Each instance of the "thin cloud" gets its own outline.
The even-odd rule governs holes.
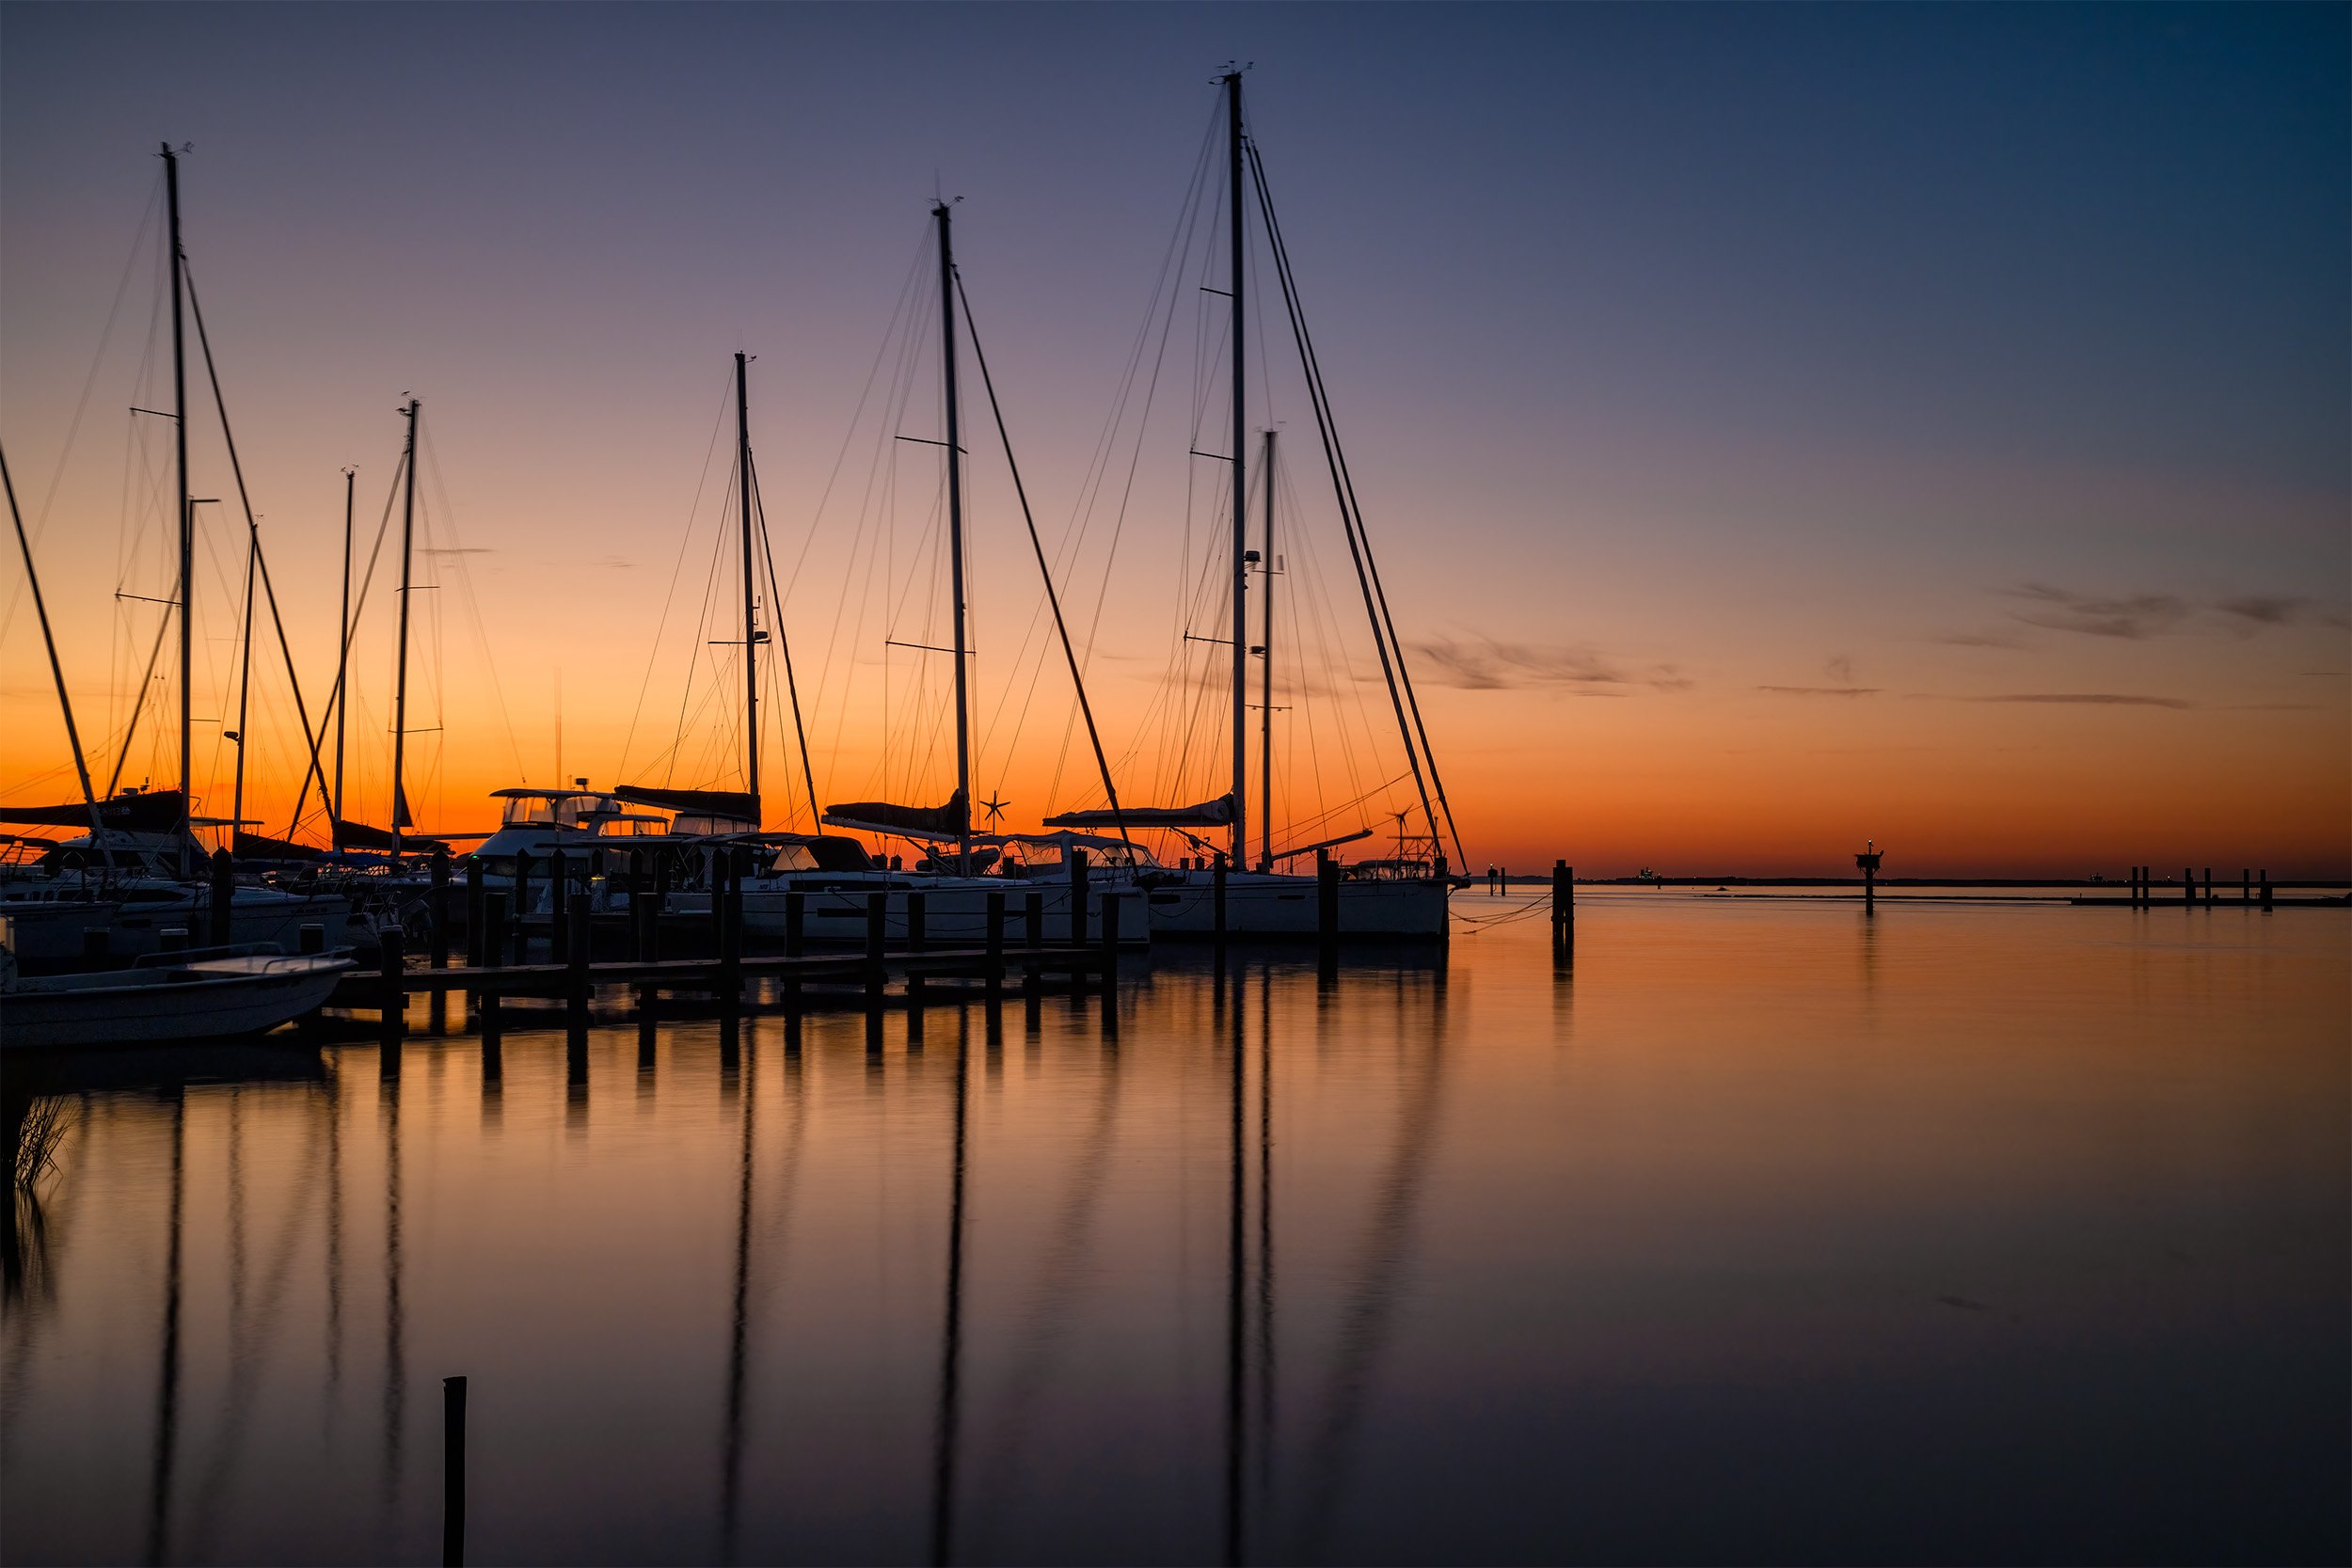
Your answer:
[[[496,553],[494,546],[448,546],[444,547],[428,547],[419,553],[439,557],[451,556],[482,555]]]
[[[2196,705],[2187,700],[2171,697],[2112,693],[2021,693],[1965,697],[1959,700],[1979,703],[2144,706],[2170,709],[2187,709]]]
[[[1756,689],[1758,692],[1777,695],[1805,697],[1861,697],[1880,695],[1883,689],[1848,686],[1823,687],[1772,685],[1759,685]]]
[[[2156,594],[2112,597],[2086,594],[2046,584],[2027,583],[1999,591],[2007,596],[2026,601],[2034,608],[2011,612],[2019,622],[2044,628],[2121,640],[2140,641],[2169,632],[2192,616],[2194,606],[2176,595]]]
[[[2247,635],[2265,627],[2295,625],[2314,621],[2339,628],[2351,624],[2344,615],[2315,599],[2301,595],[2262,595],[2256,594],[2217,601],[2213,608],[2241,624],[2238,629]]]
[[[1473,641],[1440,640],[1410,645],[1434,683],[1462,689],[1552,689],[1577,696],[1625,696],[1629,687],[1645,686],[1663,692],[1688,689],[1693,683],[1674,665],[1658,665],[1637,674],[1589,647],[1542,646],[1480,639]]]
[[[2026,646],[2024,639],[2016,635],[2001,632],[1963,632],[1941,635],[1930,639],[1936,643],[1961,647],[2015,650]]]

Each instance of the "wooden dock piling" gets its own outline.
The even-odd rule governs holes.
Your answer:
[[[1033,888],[1025,894],[1024,910],[1025,930],[1025,946],[1033,956],[1043,948],[1042,893]],[[1024,965],[1024,993],[1033,1006],[1039,996],[1041,980],[1041,967],[1033,961]]]
[[[2270,880],[2265,868],[2259,873],[2260,908],[2265,912],[2270,912],[2273,909],[2273,895]]]
[[[866,933],[866,1003],[869,1012],[879,1012],[882,1004],[886,975],[884,962],[887,895],[882,892],[867,894]]]
[[[564,966],[570,962],[570,932],[567,915],[569,890],[569,861],[565,853],[559,848],[550,860],[548,909],[550,962]]]
[[[381,1063],[381,1074],[387,1078],[398,1075],[405,1009],[405,958],[402,931],[396,927],[389,927],[378,932],[378,945]]]
[[[485,961],[485,924],[484,864],[478,855],[469,855],[466,860],[465,870],[467,907],[467,967],[481,967]]]
[[[589,969],[591,958],[591,900],[587,893],[574,892],[569,895],[563,923],[566,929],[567,999],[571,1012],[576,1017],[584,1015],[589,998]]]
[[[430,963],[436,969],[449,968],[450,947],[451,865],[447,847],[437,847],[431,862],[429,905],[430,929]]]
[[[511,929],[513,962],[518,965],[529,962],[524,921],[531,909],[530,876],[533,859],[527,849],[518,849],[515,861],[515,868],[508,904],[508,924],[501,929]]]
[[[1327,948],[1336,945],[1339,934],[1339,867],[1327,849],[1317,849],[1316,856],[1317,930],[1318,941]]]
[[[1006,907],[1004,892],[991,889],[986,895],[984,939],[986,958],[985,990],[992,1010],[1001,1003]]]
[[[1101,987],[1103,1005],[1103,1027],[1105,1035],[1115,1037],[1119,1029],[1118,949],[1120,935],[1120,902],[1116,896],[1105,898],[1101,926]],[[1073,973],[1073,985],[1077,977]]]
[[[1228,863],[1221,852],[1215,859],[1213,870],[1213,927],[1215,942],[1221,952],[1228,938]]]
[[[226,946],[234,939],[232,919],[234,882],[233,858],[228,848],[215,850],[210,863],[211,880],[209,899],[209,945]]]
[[[907,949],[911,954],[924,951],[926,935],[926,896],[921,891],[911,891],[906,895]],[[920,1027],[916,1023],[923,1002],[923,979],[919,973],[910,973],[907,978],[911,1027]]]

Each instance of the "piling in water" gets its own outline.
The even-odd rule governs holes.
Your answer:
[[[466,1417],[468,1379],[462,1376],[444,1377],[444,1508],[442,1559],[445,1568],[457,1568],[464,1560],[466,1494]]]
[[[432,858],[429,911],[431,929],[430,963],[433,968],[439,970],[449,968],[450,934],[451,864],[446,846],[437,847]]]
[[[209,902],[209,943],[214,946],[226,946],[232,941],[233,881],[233,861],[229,849],[215,850],[210,863],[211,880]]]
[[[1227,896],[1228,864],[1221,852],[1215,860],[1213,874],[1213,923],[1215,942],[1219,949],[1223,949],[1228,934],[1228,900]]]
[[[511,930],[513,962],[519,965],[528,962],[524,920],[530,910],[530,879],[532,858],[528,850],[517,849],[513,882],[508,904],[508,923],[501,928]]]
[[[1327,948],[1335,944],[1339,935],[1339,886],[1338,866],[1327,849],[1318,849],[1316,854],[1317,901],[1317,934],[1319,942]]]
[[[396,1076],[400,1069],[400,1051],[405,1013],[405,959],[402,932],[395,927],[379,931],[378,941],[381,1070],[383,1077]]]
[[[469,967],[481,967],[485,961],[484,932],[485,925],[484,866],[478,855],[469,855],[466,860],[465,874],[467,907],[467,961]]]

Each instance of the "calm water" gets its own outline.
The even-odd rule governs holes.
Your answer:
[[[874,1051],[857,1016],[751,1020],[600,1025],[570,1054],[563,1032],[507,1032],[494,1085],[474,1037],[414,1040],[390,1084],[373,1046],[241,1053],[184,1090],[137,1083],[80,1097],[8,1282],[0,1439],[8,1560],[434,1561],[439,1549],[442,1376],[471,1377],[469,1554],[475,1561],[2344,1559],[2352,1458],[2351,921],[2340,911],[1892,904],[1867,924],[1852,904],[1629,894],[1585,896],[1572,974],[1556,974],[1539,921],[1462,928],[1446,971],[1389,961],[1320,982],[1311,960],[1245,961],[1220,985],[1201,958],[1133,966],[1113,1040],[1091,1005],[934,1011],[917,1038],[892,1015]],[[1459,908],[1481,920],[1519,903],[1469,895]]]

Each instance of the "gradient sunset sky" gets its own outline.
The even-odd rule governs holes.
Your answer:
[[[5,6],[0,27],[0,425],[87,740],[120,728],[155,626],[167,517],[168,432],[128,409],[167,397],[157,143],[182,143],[185,241],[312,716],[332,678],[344,467],[356,465],[362,548],[384,513],[406,393],[425,404],[432,626],[409,786],[425,827],[487,827],[489,788],[551,780],[563,776],[739,788],[714,620],[734,352],[753,353],[754,443],[823,797],[941,798],[937,658],[884,641],[938,641],[945,587],[926,544],[937,486],[939,412],[930,347],[890,336],[901,293],[926,289],[931,197],[955,196],[958,256],[1049,550],[1060,550],[1096,702],[1130,800],[1216,793],[1215,736],[1184,737],[1186,642],[1222,477],[1184,449],[1226,444],[1216,300],[1185,285],[1130,490],[1089,478],[1217,103],[1213,76],[1236,58],[1388,589],[1471,861],[1623,872],[1837,873],[1875,836],[1893,874],[2118,874],[2136,862],[2341,878],[2352,859],[2352,24],[2342,8]],[[1036,634],[1037,579],[977,385],[967,385],[981,768],[1018,826],[1096,792],[1062,677]],[[1401,804],[1371,645],[1360,634],[1282,673],[1277,820],[1298,842]],[[225,815],[242,522],[215,422],[190,421],[206,544],[199,582],[200,809]],[[0,574],[0,800],[70,800],[75,789],[20,563]],[[1251,424],[1280,423],[1300,602],[1354,596],[1305,401],[1278,372]],[[386,817],[389,600],[379,584],[359,639],[353,816]],[[279,832],[301,768],[284,679],[255,682],[251,800]],[[143,721],[123,782],[174,782],[167,729]],[[770,783],[770,824],[807,824],[796,784]],[[763,768],[796,781],[801,762],[771,727]]]

